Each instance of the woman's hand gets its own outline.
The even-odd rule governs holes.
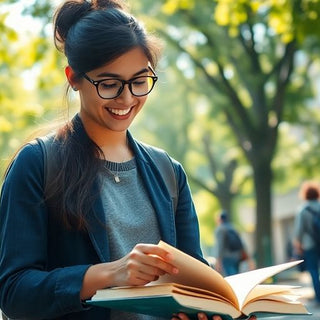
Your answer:
[[[163,249],[156,245],[146,244],[137,244],[132,250],[132,251],[122,258],[112,263],[114,267],[113,282],[110,286],[127,286],[144,285],[159,278],[159,276],[166,274],[177,274],[178,270],[171,262],[173,258],[172,255]]]
[[[189,318],[186,314],[182,313],[180,313],[176,315],[170,320],[189,320]],[[208,317],[202,312],[198,314],[198,319],[201,320],[208,320]],[[221,320],[223,319],[219,316],[216,315],[211,317],[212,320]],[[252,315],[246,320],[255,320],[257,319],[256,316]]]
[[[166,274],[177,274],[179,271],[171,262],[173,258],[172,255],[159,246],[150,244],[137,244],[132,250],[132,251],[122,258],[112,262],[102,263],[90,266],[85,274],[80,295],[81,299],[84,300],[91,298],[95,294],[98,289],[117,286],[129,286],[144,285],[159,278],[159,276]]]

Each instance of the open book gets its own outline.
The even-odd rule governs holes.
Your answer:
[[[183,312],[192,317],[202,310],[208,315],[221,315],[222,319],[227,320],[253,314],[261,316],[269,316],[277,314],[310,314],[300,300],[295,290],[298,287],[285,285],[261,284],[269,278],[302,262],[296,261],[259,269],[223,278],[220,274],[210,267],[160,240],[159,245],[173,255],[173,263],[179,270],[179,275],[165,275],[145,286],[117,287],[100,290],[86,303],[93,305],[109,308],[119,309],[125,311],[164,317],[170,319],[173,313]]]

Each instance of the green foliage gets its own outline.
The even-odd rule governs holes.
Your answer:
[[[320,5],[319,1],[309,0],[270,0],[266,1],[252,0],[231,1],[227,0],[216,0],[217,6],[214,13],[214,18],[218,25],[229,27],[229,34],[232,36],[238,36],[241,25],[252,18],[260,16],[265,24],[268,24],[270,29],[276,34],[280,35],[282,41],[288,43],[295,39],[304,42],[305,38],[314,35],[318,37],[320,24],[319,16],[320,10]]]
[[[25,30],[16,30],[6,23],[10,13],[11,7],[7,5],[6,11],[1,13],[0,18],[1,43],[3,44],[0,49],[0,101],[1,105],[0,114],[0,152],[2,156],[0,164],[0,174],[2,175],[9,160],[17,148],[25,141],[30,138],[31,132],[38,128],[40,124],[51,119],[57,115],[57,110],[62,100],[62,94],[61,85],[64,80],[61,64],[61,56],[58,55],[52,45],[52,38],[47,36],[43,31],[45,27],[39,28],[38,32]],[[49,7],[42,3],[45,7],[41,15],[48,16],[47,10]],[[37,4],[26,9],[26,14],[29,9],[36,10]],[[14,4],[17,1],[7,1],[5,2]]]
[[[174,13],[178,10],[192,10],[194,7],[194,0],[169,0],[163,5],[162,9],[164,13],[170,15]]]

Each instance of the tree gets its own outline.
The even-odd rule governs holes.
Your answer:
[[[195,175],[190,175],[191,179],[200,186],[204,189],[216,196],[220,204],[220,207],[230,213],[234,212],[233,211],[232,207],[233,199],[240,193],[239,188],[246,180],[246,176],[242,179],[237,188],[234,188],[234,182],[235,170],[237,169],[238,163],[237,159],[234,158],[228,161],[224,164],[217,162],[217,157],[211,147],[213,145],[211,141],[210,132],[204,136],[202,140],[203,142],[204,152],[209,162],[210,172],[215,182],[214,186],[210,186],[201,179],[194,176]]]
[[[254,188],[256,197],[256,210],[257,218],[256,237],[257,261],[260,266],[272,263],[271,196],[273,173],[272,162],[276,153],[280,124],[285,120],[290,120],[285,111],[289,108],[297,113],[303,108],[307,111],[303,102],[311,96],[308,72],[314,61],[312,53],[319,49],[317,18],[320,12],[319,1],[261,1],[214,1],[210,0],[188,1],[168,0],[162,2],[162,7],[157,4],[145,8],[158,17],[157,21],[148,21],[173,46],[180,52],[184,53],[202,75],[203,81],[211,92],[212,98],[217,93],[223,93],[225,98],[212,104],[212,108],[219,108],[224,115],[253,171]],[[300,51],[308,49],[308,54],[305,55],[306,63],[298,64],[296,60]]]

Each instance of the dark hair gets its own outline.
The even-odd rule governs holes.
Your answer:
[[[222,210],[221,215],[220,213],[220,217],[221,221],[226,222],[230,219],[228,219],[228,214],[226,210]]]
[[[300,192],[300,197],[304,200],[315,200],[319,199],[320,195],[320,191],[319,184],[313,181],[306,181],[301,185]]]
[[[79,78],[89,71],[107,64],[123,54],[136,47],[140,47],[154,68],[157,62],[160,48],[154,37],[146,33],[142,25],[131,15],[125,12],[123,4],[118,0],[107,0],[85,1],[67,0],[57,10],[54,16],[54,40],[56,47],[66,55],[69,64]],[[60,144],[58,158],[59,172],[49,186],[45,186],[47,202],[55,207],[55,210],[65,226],[82,230],[88,226],[86,217],[90,212],[92,203],[99,190],[95,189],[96,195],[92,194],[102,162],[98,159],[104,156],[101,150],[88,136],[79,135],[78,129],[82,127],[81,118],[77,117],[58,130],[57,135]]]
[[[147,34],[143,26],[131,15],[124,11],[124,7],[120,1],[80,1],[69,0],[63,3],[61,7],[57,10],[54,16],[54,40],[56,47],[66,55],[69,64],[79,77],[85,73],[112,61],[121,55],[136,47],[140,47],[154,68],[157,63],[160,50],[159,41],[151,35]]]
[[[54,145],[55,143],[54,154],[51,154],[51,165],[46,167],[52,169],[46,175],[44,190],[45,200],[55,218],[59,221],[66,227],[70,229],[85,230],[88,226],[87,219],[88,215],[92,214],[93,203],[99,194],[99,183],[97,179],[99,171],[103,166],[103,162],[99,159],[103,159],[103,152],[89,137],[86,133],[79,115],[76,115],[73,119],[58,130],[55,136]]]

